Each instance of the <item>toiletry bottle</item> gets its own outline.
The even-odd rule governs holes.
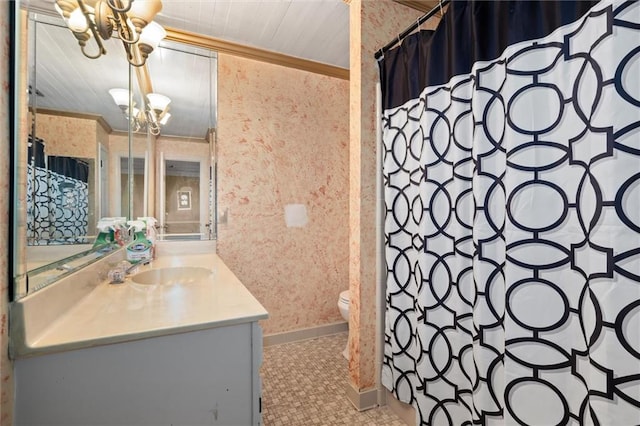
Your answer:
[[[127,236],[128,234],[126,224],[126,217],[113,217],[114,241],[120,246],[124,246],[127,242]]]
[[[153,217],[138,217],[137,219],[144,222],[146,226],[146,236],[149,241],[152,245],[151,254],[152,259],[156,258],[155,246],[157,239],[157,233],[156,226],[157,220]]]
[[[127,245],[126,252],[127,260],[131,263],[137,263],[150,261],[152,258],[152,245],[146,236],[145,223],[142,221],[136,220],[127,222],[127,223],[134,232],[133,241]]]
[[[97,227],[99,232],[93,245],[93,248],[99,248],[99,251],[109,251],[112,249],[111,244],[115,241],[114,230],[114,226],[112,218],[101,218],[98,222]]]

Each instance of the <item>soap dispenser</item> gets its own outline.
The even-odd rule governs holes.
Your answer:
[[[137,220],[127,222],[127,223],[133,231],[133,241],[127,245],[126,252],[127,260],[131,263],[149,262],[152,258],[153,243],[146,238],[146,226],[144,221]]]

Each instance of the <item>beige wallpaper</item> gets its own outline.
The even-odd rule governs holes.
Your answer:
[[[45,141],[47,155],[70,156],[81,158],[96,158],[98,130],[101,126],[93,119],[78,118],[38,113],[36,119],[36,135]]]
[[[373,54],[419,18],[422,13],[389,0],[378,0],[374,1],[352,0],[350,4],[350,89],[351,93],[350,110],[350,168],[349,172],[350,192],[350,244],[349,287],[351,292],[350,335],[349,343],[351,356],[349,367],[351,385],[359,391],[375,388],[377,379],[375,347],[377,318],[376,311],[376,234],[381,231],[376,227],[376,210],[377,206],[376,187],[377,152],[376,141],[376,84],[378,80],[378,68]],[[434,24],[429,22],[421,27],[425,29]]]
[[[269,334],[317,326],[342,321],[337,306],[338,294],[348,287],[348,111],[349,85],[347,81],[241,58],[219,54],[219,125],[217,142],[218,166],[218,212],[228,211],[228,222],[218,226],[219,237],[217,245],[219,255],[269,312],[270,318],[262,323],[264,333]],[[300,204],[309,218],[303,227],[287,227],[285,223],[285,205]]]
[[[8,357],[8,303],[9,287],[11,283],[8,279],[9,273],[7,240],[11,227],[8,213],[11,203],[7,196],[2,196],[0,200],[0,239],[5,245],[5,249],[0,252],[0,402],[0,426],[10,426],[13,422],[13,366]],[[9,126],[9,67],[12,62],[9,57],[9,7],[0,7],[0,58],[0,85],[1,89],[0,96],[2,100],[0,104],[0,121],[5,124],[0,127],[0,192],[5,195],[10,193],[9,188],[11,181],[9,174],[10,141]]]

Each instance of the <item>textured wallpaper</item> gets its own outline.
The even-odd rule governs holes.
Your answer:
[[[323,325],[342,321],[337,306],[339,292],[348,288],[348,144],[349,82],[343,80],[241,58],[219,54],[218,100],[219,104],[218,155],[218,208],[220,213],[227,212],[227,223],[218,225],[219,238],[217,244],[219,255],[269,312],[270,317],[262,323],[264,333],[269,334]],[[285,220],[286,208],[290,217],[289,227]]]
[[[44,114],[38,113],[36,119],[36,135],[45,141],[47,155],[68,156],[83,158],[96,158],[97,146],[98,128],[101,127],[96,120],[90,119]]]
[[[377,124],[376,101],[378,70],[373,54],[419,18],[422,13],[390,0],[379,0],[373,1],[353,0],[350,4],[350,59],[351,67],[350,88],[351,92],[350,111],[350,237],[351,250],[350,271],[351,308],[349,345],[352,356],[350,362],[350,376],[352,384],[359,390],[372,389],[375,385],[377,376],[375,352],[377,319],[376,312],[376,235],[378,231],[375,214],[377,206],[376,187],[376,128]],[[420,28],[429,29],[435,22],[428,22]]]

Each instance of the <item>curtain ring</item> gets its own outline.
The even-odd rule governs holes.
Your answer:
[[[439,5],[441,18],[443,16],[442,5],[442,0],[439,0]]]
[[[418,32],[421,31],[421,25],[420,18],[418,18],[417,21],[417,28]]]

